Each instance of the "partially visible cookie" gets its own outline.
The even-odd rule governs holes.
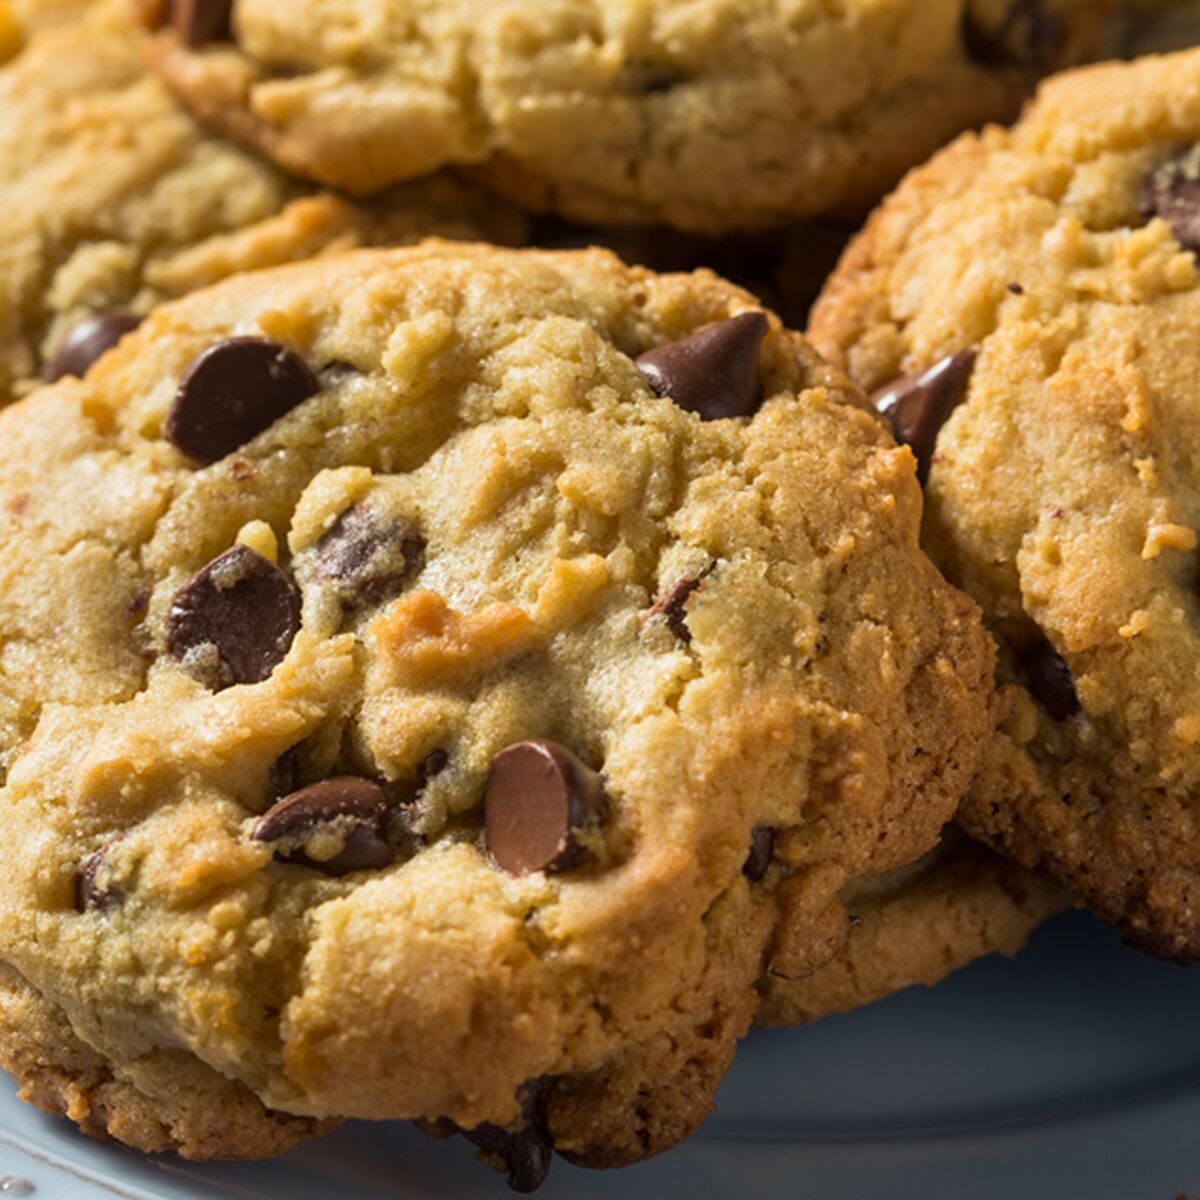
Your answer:
[[[700,233],[752,230],[871,203],[913,165],[964,128],[1013,115],[1041,75],[1084,58],[1107,28],[1114,0],[854,0],[836,5],[768,0],[661,0],[655,3],[534,0],[390,0],[368,5],[322,0],[241,0],[208,6],[140,0],[148,24],[161,30],[155,59],[163,75],[198,115],[301,175],[363,195],[447,166],[471,167],[476,177],[528,207],[601,224],[660,222]]]
[[[835,959],[811,975],[790,979],[769,971],[761,985],[763,1000],[757,1019],[763,1025],[796,1025],[868,1005],[913,985],[933,986],[970,963],[990,954],[1017,955],[1036,926],[1068,905],[1068,894],[1059,886],[949,831],[943,844],[920,862],[875,878],[850,883],[840,897],[852,921],[845,946]]]
[[[1017,127],[963,138],[909,178],[851,247],[813,314],[813,340],[876,397],[928,470],[926,544],[950,576],[978,600],[1002,645],[1002,677],[1017,688],[1018,701],[959,817],[968,832],[1023,862],[1053,874],[1139,945],[1182,961],[1200,958],[1200,602],[1197,591],[1200,476],[1200,358],[1195,335],[1200,315],[1200,50],[1081,70],[1049,82]]]
[[[803,954],[814,967],[835,953],[841,891],[851,880],[906,865],[930,849],[955,807],[994,719],[993,652],[972,603],[947,586],[918,548],[920,497],[908,453],[894,444],[858,393],[743,292],[709,274],[657,276],[602,253],[550,254],[439,244],[334,257],[239,277],[159,308],[81,380],[65,379],[0,413],[0,749],[6,769],[0,818],[11,866],[0,878],[0,955],[66,1016],[79,1039],[122,1068],[163,1048],[183,1049],[275,1110],[320,1118],[449,1118],[492,1157],[544,1161],[551,1143],[581,1162],[626,1162],[666,1148],[700,1121],[753,1008],[782,921],[813,932]]]
[[[366,207],[299,185],[257,158],[204,132],[145,69],[135,36],[110,4],[93,4],[86,15],[63,11],[63,26],[36,35],[0,73],[0,206],[7,215],[0,245],[0,404],[30,387],[39,376],[79,372],[156,304],[235,273],[363,244],[399,244],[433,234],[510,241],[520,238],[524,223],[503,204],[448,179],[436,179],[395,190]]]
[[[225,1079],[183,1049],[157,1048],[134,1061],[118,1064],[102,1056],[76,1035],[63,1011],[40,994],[9,965],[0,963],[0,1066],[20,1084],[20,1097],[50,1114],[68,1118],[92,1138],[114,1138],[145,1153],[172,1151],[196,1161],[271,1158],[331,1129],[334,1124],[268,1111],[244,1086]]]
[[[1200,41],[1200,4],[1195,0],[1127,0],[1112,32],[1110,49],[1113,53],[1132,58],[1146,54],[1167,52],[1195,45]]]

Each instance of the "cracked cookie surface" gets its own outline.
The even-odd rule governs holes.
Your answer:
[[[256,157],[203,131],[145,68],[140,43],[116,4],[31,6],[22,27],[30,30],[23,49],[0,70],[0,202],[6,214],[6,233],[0,243],[0,402],[29,389],[40,376],[80,371],[156,304],[233,274],[363,244],[399,244],[430,235],[512,241],[520,237],[524,223],[504,205],[443,177],[396,189],[364,206],[298,184]]]
[[[155,60],[163,75],[198,114],[298,173],[361,194],[450,165],[469,167],[486,184],[531,207],[599,223],[661,222],[707,234],[754,229],[872,203],[907,170],[963,128],[1013,116],[1041,74],[1082,59],[1101,37],[1114,6],[1109,0],[857,0],[833,6],[813,0],[605,0],[388,0],[368,5],[345,0],[233,0],[230,20],[173,18],[159,0],[140,0],[148,24],[162,29]]]
[[[160,1052],[185,1052],[280,1112],[320,1118],[448,1118],[488,1146],[484,1129],[527,1122],[532,1095],[555,1147],[584,1163],[627,1162],[667,1147],[697,1124],[758,1002],[755,984],[766,964],[793,975],[835,955],[847,924],[838,893],[851,880],[904,866],[933,847],[992,724],[992,650],[970,601],[946,586],[918,547],[920,496],[909,455],[892,442],[855,390],[740,291],[710,275],[656,276],[601,253],[551,254],[434,244],[410,250],[360,253],[241,277],[160,308],[81,380],[62,380],[1,413],[0,753],[7,773],[0,822],[14,865],[0,882],[0,954],[100,1057],[121,1064]],[[236,412],[246,442],[222,452],[196,414]]]
[[[884,387],[893,410],[930,447],[926,544],[949,575],[979,601],[1002,644],[1003,678],[1018,686],[1017,704],[959,818],[971,834],[1059,878],[1135,942],[1159,954],[1190,960],[1200,955],[1200,716],[1197,562],[1196,359],[1193,334],[1200,319],[1200,197],[1195,168],[1200,133],[1200,52],[1082,70],[1050,82],[1015,129],[965,137],[908,179],[852,246],[814,312],[813,341],[868,390]]]

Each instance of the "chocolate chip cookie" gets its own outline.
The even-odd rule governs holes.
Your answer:
[[[911,167],[964,128],[1013,115],[1040,75],[1081,59],[1097,42],[1112,15],[1114,0],[859,0],[838,4],[765,0],[656,0],[655,4],[508,0],[391,0],[367,5],[348,0],[140,0],[146,22],[159,32],[156,61],[164,76],[197,114],[301,175],[363,195],[450,165],[469,167],[476,178],[529,207],[598,223],[659,222],[702,233],[750,230],[871,203]]]
[[[1181,960],[1200,958],[1200,600],[1197,596],[1196,395],[1193,343],[1200,312],[1200,51],[1087,69],[1051,82],[1015,129],[965,137],[911,177],[873,219],[816,305],[813,340],[875,395],[928,473],[926,543],[948,574],[980,602],[1002,645],[1003,678],[1016,688],[1017,704],[961,814],[968,831],[1025,863],[1051,872],[1142,947]]]
[[[21,53],[0,70],[0,200],[6,227],[0,242],[0,404],[30,387],[37,377],[76,374],[129,331],[155,304],[243,270],[304,258],[332,249],[412,241],[429,234],[511,240],[521,237],[523,222],[503,204],[450,180],[437,179],[399,188],[366,207],[297,184],[255,157],[202,131],[144,66],[141,49],[114,4],[93,4],[77,19],[31,36]]]
[[[911,863],[932,847],[973,771],[993,718],[993,651],[971,602],[947,586],[918,548],[920,495],[908,451],[897,447],[855,390],[747,295],[710,274],[659,277],[600,252],[553,254],[442,245],[334,257],[239,277],[159,308],[82,379],[64,379],[0,413],[0,753],[5,771],[0,827],[10,858],[0,881],[0,955],[102,1060],[124,1066],[167,1051],[189,1056],[278,1112],[316,1119],[413,1117],[461,1129],[525,1186],[547,1165],[549,1145],[587,1164],[631,1161],[670,1146],[700,1121],[759,1000],[754,985],[766,967],[814,969],[837,951],[845,885]]]

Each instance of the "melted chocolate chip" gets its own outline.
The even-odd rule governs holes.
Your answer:
[[[277,855],[282,861],[309,866],[333,876],[388,866],[394,859],[394,850],[385,838],[385,822],[389,807],[388,797],[378,784],[360,777],[344,776],[326,780],[298,790],[278,801],[258,822],[252,836],[257,841],[288,843]],[[304,846],[321,834],[341,834],[344,847],[333,857],[318,860],[309,855]]]
[[[97,876],[106,859],[110,846],[104,846],[81,863],[76,874],[75,887],[75,907],[77,912],[82,913],[90,911],[105,911],[116,897],[113,891],[100,887],[97,881]]]
[[[686,623],[686,611],[689,600],[712,571],[712,566],[697,576],[689,576],[679,580],[653,604],[646,614],[646,621],[662,617],[670,630],[683,644],[690,644],[692,639],[691,633]]]
[[[637,358],[636,363],[653,391],[660,397],[669,397],[682,408],[709,420],[752,415],[762,401],[758,367],[759,348],[769,328],[768,320],[762,312],[747,312],[702,329],[686,338],[648,351]]]
[[[578,864],[585,851],[578,838],[585,829],[601,820],[607,804],[600,776],[562,746],[550,741],[527,741],[508,746],[493,758],[484,800],[487,845],[497,865],[514,876],[540,871],[561,872]]]
[[[750,851],[743,867],[743,873],[752,882],[759,882],[764,878],[773,858],[776,830],[769,827],[757,827],[752,829]]]
[[[963,14],[962,37],[969,56],[977,63],[990,67],[1012,67],[1039,70],[1045,70],[1054,66],[1062,56],[1066,43],[1066,32],[1060,17],[1047,9],[1044,0],[1011,0],[999,21],[985,19],[978,13],[978,4],[967,4]]]
[[[231,36],[232,0],[170,0],[169,20],[183,42],[190,47],[195,48],[214,41],[228,40]]]
[[[362,606],[378,604],[394,596],[406,580],[423,562],[425,542],[410,529],[382,517],[363,505],[355,504],[341,513],[334,524],[315,546],[307,568],[309,575],[332,584],[344,610],[349,611]]]
[[[92,365],[127,334],[140,326],[142,318],[130,313],[114,311],[94,316],[74,326],[63,340],[47,367],[45,373],[47,380],[52,382],[68,376],[82,377]]]
[[[239,449],[320,389],[315,377],[299,356],[267,338],[237,337],[218,342],[196,358],[183,377],[164,425],[164,434],[171,443],[194,460],[205,464],[214,462]]]
[[[300,595],[285,574],[271,562],[246,546],[236,545],[203,568],[175,594],[167,621],[166,644],[169,653],[215,688],[265,680],[286,655],[300,626]]]
[[[509,1188],[519,1193],[531,1193],[541,1186],[548,1174],[553,1150],[553,1142],[546,1119],[545,1088],[542,1080],[523,1085],[524,1099],[523,1108],[526,1124],[523,1129],[513,1132],[489,1123],[482,1124],[471,1130],[463,1130],[464,1136],[488,1156],[498,1159],[505,1169]]]
[[[1042,638],[1023,652],[1018,661],[1018,672],[1029,691],[1045,711],[1057,722],[1063,722],[1079,714],[1081,707],[1068,666],[1047,640]]]
[[[1194,252],[1200,252],[1200,142],[1160,164],[1144,179],[1139,195],[1140,209],[1147,219],[1157,216],[1166,221],[1183,247]]]
[[[897,440],[911,447],[918,462],[918,478],[923,484],[927,479],[939,431],[964,398],[977,355],[975,350],[962,350],[945,358],[923,373],[902,378],[875,393],[872,399],[877,410],[890,420]]]

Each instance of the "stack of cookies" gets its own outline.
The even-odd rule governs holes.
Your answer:
[[[943,976],[980,955],[1016,952],[1041,919],[1084,903],[1155,955],[1200,958],[1199,454],[1200,51],[1086,68],[1051,79],[1014,127],[958,133],[1015,118],[1042,78],[1096,55],[1121,26],[1145,46],[1156,15],[1101,0],[621,0],[0,0],[0,403],[0,837],[0,1059],[31,1102],[135,1148],[209,1160],[274,1156],[348,1118],[419,1121],[434,1135],[463,1134],[521,1192],[542,1182],[554,1151],[583,1166],[625,1165],[669,1148],[698,1126],[750,1025],[804,1023]],[[862,215],[916,166],[859,233]]]

